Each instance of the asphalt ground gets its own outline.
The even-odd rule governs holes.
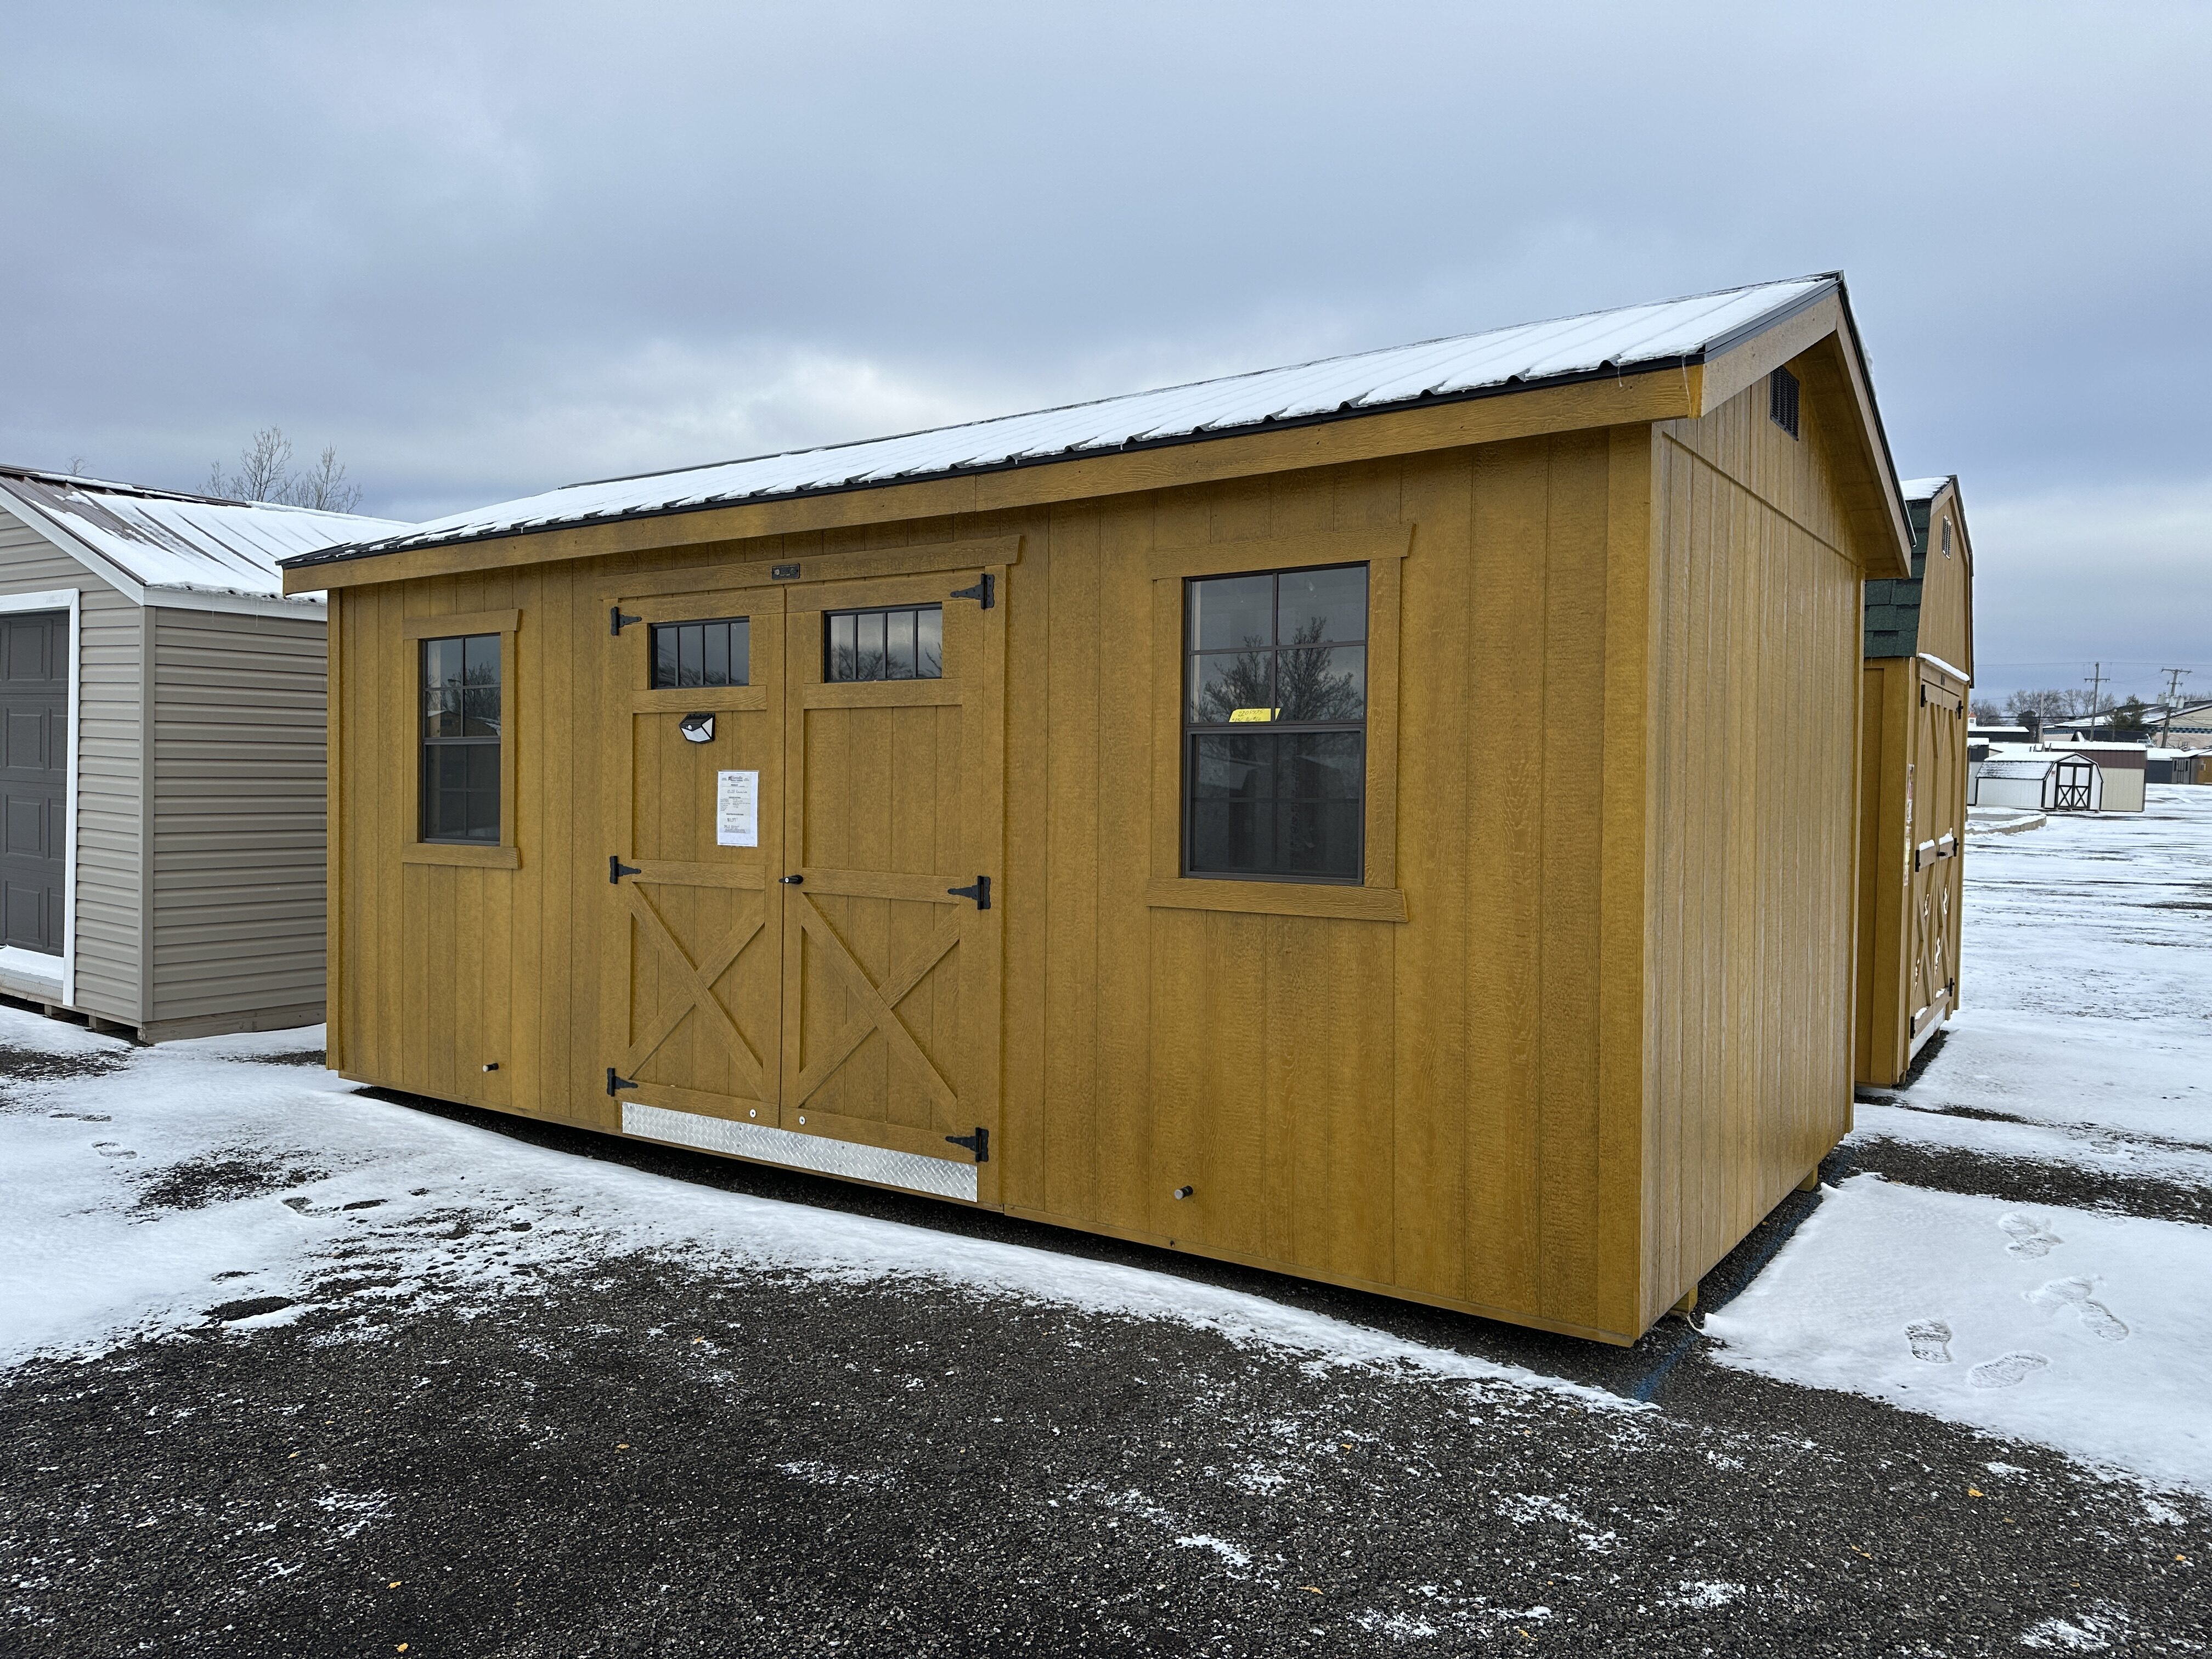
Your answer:
[[[1249,1345],[1178,1322],[1086,1315],[933,1281],[826,1283],[794,1274],[707,1275],[647,1258],[578,1261],[483,1310],[396,1307],[377,1293],[410,1241],[368,1215],[295,1324],[240,1328],[260,1307],[210,1294],[206,1327],[82,1362],[36,1362],[0,1375],[0,1653],[470,1656],[868,1654],[1979,1654],[2035,1649],[2195,1654],[2212,1646],[2203,1569],[2212,1507],[2094,1475],[2064,1458],[1857,1397],[1778,1383],[1714,1364],[1693,1327],[1668,1319],[1632,1349],[1613,1349],[790,1173],[441,1105],[441,1115],[679,1178],[1104,1259],[1234,1287],[1607,1391],[1618,1406],[1407,1368],[1337,1365]],[[171,1171],[139,1201],[176,1207],[300,1183],[316,1171],[234,1157]],[[1706,1281],[1708,1305],[1741,1286],[1819,1200],[1796,1196]]]

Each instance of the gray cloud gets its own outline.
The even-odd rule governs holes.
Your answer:
[[[270,420],[309,448],[336,441],[380,512],[417,517],[570,480],[844,439],[1834,265],[1849,272],[1901,468],[1964,474],[1981,558],[1987,659],[2212,653],[2212,465],[2203,393],[2212,345],[2197,316],[2212,252],[2212,125],[2202,117],[2212,20],[2200,6],[1753,7],[1191,4],[1064,6],[73,5],[18,3],[0,81],[10,257],[0,260],[0,457],[185,485]]]

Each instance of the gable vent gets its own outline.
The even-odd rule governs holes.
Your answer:
[[[1776,368],[1770,376],[1770,416],[1794,438],[1799,437],[1799,380],[1787,368]]]
[[[1947,518],[1942,523],[1942,550],[1944,556],[1948,558],[1952,555],[1952,526],[1950,519]]]

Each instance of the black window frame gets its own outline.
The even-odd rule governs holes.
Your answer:
[[[1370,793],[1369,730],[1373,713],[1367,671],[1374,640],[1375,572],[1372,561],[1360,560],[1220,572],[1183,578],[1178,652],[1180,775],[1178,872],[1183,878],[1358,888],[1366,885],[1367,820]],[[1332,570],[1358,570],[1363,576],[1363,632],[1358,640],[1328,640],[1324,648],[1356,648],[1361,654],[1361,713],[1357,720],[1237,721],[1195,720],[1194,714],[1199,659],[1204,656],[1249,653],[1250,647],[1201,650],[1194,640],[1193,611],[1200,589],[1208,583],[1267,577],[1273,582],[1268,611],[1273,636],[1265,649],[1277,662],[1285,651],[1316,649],[1314,645],[1285,644],[1280,638],[1281,580],[1291,576]],[[1196,862],[1198,799],[1194,777],[1200,741],[1207,737],[1290,737],[1314,733],[1356,735],[1358,743],[1358,793],[1350,799],[1352,844],[1350,874],[1289,869],[1243,870],[1204,867]],[[1274,677],[1277,663],[1271,663],[1271,684],[1279,684]]]
[[[750,685],[750,616],[706,617],[679,617],[648,623],[647,654],[648,690],[709,689]],[[702,678],[690,680],[683,679],[682,647],[684,629],[701,629]],[[724,679],[703,678],[705,662],[710,659],[712,639],[706,630],[723,629]],[[663,635],[672,635],[675,641],[675,678],[661,678]],[[741,677],[729,678],[728,670],[741,629],[744,641],[744,672]]]
[[[496,847],[503,844],[506,811],[503,771],[507,682],[510,670],[506,635],[493,630],[424,636],[417,641],[414,693],[417,732],[417,842],[427,846]],[[458,643],[463,651],[463,710],[458,711],[465,724],[467,646],[488,641],[492,649],[495,676],[488,688],[497,693],[496,711],[489,721],[495,728],[490,734],[434,735],[429,729],[432,718],[427,695],[435,688],[429,676],[433,647]],[[488,750],[491,751],[490,787],[465,786],[459,793],[465,798],[490,795],[490,833],[434,833],[433,823],[440,795],[455,793],[444,787],[434,776],[434,757],[458,749]],[[465,811],[465,817],[474,820],[474,811]]]
[[[823,611],[821,625],[822,677],[823,684],[880,684],[942,679],[944,676],[943,603],[917,602],[910,604],[856,607]],[[907,674],[857,672],[863,665],[857,643],[854,647],[853,672],[840,674],[835,640],[838,621],[853,620],[857,634],[862,618],[882,618],[886,644],[881,663],[887,670],[891,661],[888,641],[891,629],[890,617],[909,616],[916,618],[913,635],[915,672]],[[920,617],[925,614],[937,617],[935,655],[930,672],[921,672]]]

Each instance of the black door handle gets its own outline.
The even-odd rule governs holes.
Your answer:
[[[781,884],[791,884],[795,885],[803,884],[804,878],[803,873],[793,873],[779,878]]]

